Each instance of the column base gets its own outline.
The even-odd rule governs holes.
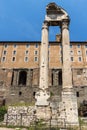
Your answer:
[[[41,120],[41,119],[45,121],[49,121],[51,117],[51,111],[50,106],[42,106],[44,107],[40,106],[37,106],[36,109],[36,115],[37,119]]]
[[[60,111],[60,117],[58,118],[63,118],[65,122],[65,124],[69,126],[69,125],[73,125],[76,126],[74,125],[78,126],[79,125],[78,114],[77,100],[75,92],[74,92],[72,87],[71,89],[67,88],[65,90],[65,87],[62,92],[62,102],[60,104],[59,109],[60,107],[59,113]]]

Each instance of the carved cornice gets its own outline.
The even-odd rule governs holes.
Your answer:
[[[50,3],[46,6],[46,11],[47,15],[52,14],[62,14],[68,16],[68,14],[63,8],[59,6],[54,2]]]

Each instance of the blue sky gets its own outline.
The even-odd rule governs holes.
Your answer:
[[[0,41],[40,41],[41,39],[41,30],[42,24],[44,20],[46,11],[46,5],[51,2],[55,2],[55,3],[63,8],[67,11],[69,15],[71,20],[70,25],[70,37],[71,41],[87,41],[87,0],[53,0],[55,1],[47,0],[0,0]],[[57,27],[55,28],[51,27],[49,33],[49,39],[51,40],[55,40],[55,34],[58,33],[58,29]]]

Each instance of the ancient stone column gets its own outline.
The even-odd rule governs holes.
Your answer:
[[[41,55],[40,60],[40,77],[39,88],[39,92],[37,92],[36,97],[36,101],[37,99],[36,105],[41,106],[46,106],[50,103],[46,100],[49,98],[49,94],[46,89],[48,88],[48,23],[46,21],[43,23],[42,30],[42,39],[41,48],[41,52],[40,57]]]
[[[40,83],[39,88],[43,89],[43,90],[47,88],[48,88],[48,27],[47,22],[44,22],[43,26],[42,27],[42,38],[41,49],[41,53],[40,66]]]
[[[78,117],[77,104],[77,100],[76,95],[73,89],[72,82],[72,75],[71,68],[70,53],[70,47],[69,34],[68,23],[69,25],[69,20],[63,20],[62,25],[62,39],[63,55],[63,65],[62,70],[63,74],[62,75],[63,85],[62,98],[62,102],[60,104],[60,112],[61,118],[64,118],[65,120],[65,124],[68,125],[68,123],[72,125],[72,124],[74,125],[78,125]]]
[[[70,54],[70,45],[69,34],[68,23],[69,25],[69,20],[64,20],[62,23],[62,45],[63,49],[62,47],[63,51],[62,49],[63,53],[63,66],[62,70],[63,74],[62,73],[63,83],[63,88],[72,88],[72,74],[71,69]]]

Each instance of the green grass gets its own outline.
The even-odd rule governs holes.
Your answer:
[[[7,108],[5,106],[1,106],[3,107],[0,107],[0,121],[1,123],[4,119],[4,116],[7,112]]]

